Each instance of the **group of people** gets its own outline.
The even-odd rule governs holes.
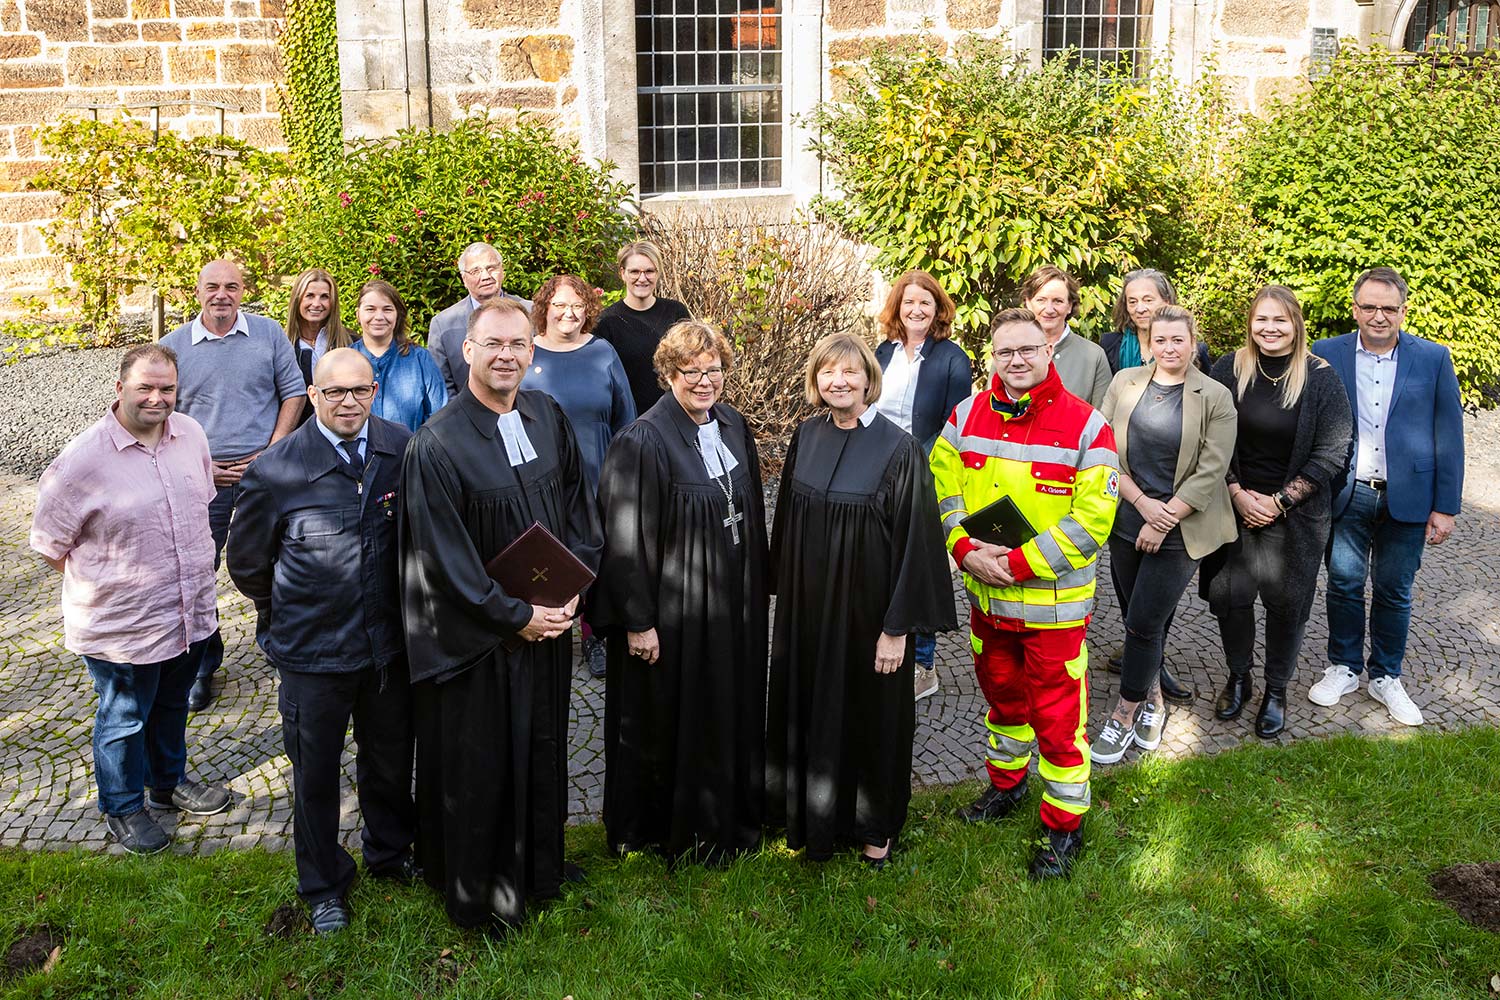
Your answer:
[[[1116,311],[1120,329],[1099,345],[1070,330],[1080,286],[1065,270],[1042,267],[992,323],[988,377],[976,394],[970,358],[951,338],[955,304],[929,273],[902,274],[879,316],[884,343],[834,332],[811,349],[802,390],[815,413],[792,434],[769,527],[756,443],[742,416],[721,398],[735,352],[723,334],[657,293],[661,256],[650,243],[630,243],[617,257],[625,298],[601,312],[597,291],[575,275],[553,276],[530,302],[504,293],[502,257],[485,243],[468,247],[456,262],[469,296],[435,316],[424,348],[412,342],[400,292],[376,280],[358,291],[359,339],[342,329],[334,279],[317,269],[296,278],[286,328],[239,310],[244,280],[230,261],[207,264],[196,287],[201,314],[160,342],[125,352],[111,410],[65,448],[40,481],[31,545],[62,575],[66,647],[83,657],[99,694],[93,744],[100,805],[113,836],[132,853],[160,851],[169,839],[146,807],[209,814],[228,807],[226,790],[186,778],[185,719],[210,701],[221,653],[214,588],[218,559],[257,610],[257,643],[280,675],[278,701],[293,781],[297,889],[319,934],[347,927],[356,862],[339,844],[339,761],[353,720],[364,867],[371,876],[428,882],[460,926],[511,926],[585,873],[564,855],[572,628],[580,626],[585,664],[606,682],[604,823],[610,848],[718,864],[758,845],[769,828],[816,861],[850,848],[875,869],[888,865],[907,817],[916,701],[936,690],[935,633],[957,628],[949,567],[963,571],[975,668],[983,695],[988,789],[958,814],[968,822],[999,820],[1025,801],[1032,755],[1042,787],[1034,878],[1067,876],[1081,848],[1092,766],[1159,743],[1175,681],[1162,663],[1172,613],[1195,572],[1222,631],[1228,678],[1215,712],[1232,720],[1252,698],[1256,597],[1266,608],[1265,688],[1255,731],[1277,735],[1329,531],[1329,666],[1308,697],[1332,705],[1370,675],[1370,691],[1402,723],[1422,721],[1399,681],[1412,583],[1423,548],[1450,533],[1462,486],[1462,430],[1456,379],[1446,349],[1401,331],[1407,286],[1390,268],[1369,270],[1353,286],[1357,333],[1308,346],[1296,296],[1270,285],[1252,300],[1246,345],[1211,366],[1192,317],[1159,271],[1127,274]],[[593,585],[559,607],[528,604],[494,581],[490,561],[538,523],[596,575]],[[1098,558],[1105,545],[1126,625],[1119,695],[1096,737],[1087,735],[1087,642]],[[1003,500],[1031,529],[1012,547],[971,535],[965,523]],[[1372,652],[1364,657],[1366,570],[1373,572]]]

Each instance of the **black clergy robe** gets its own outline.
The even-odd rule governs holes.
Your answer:
[[[589,620],[607,639],[605,824],[610,848],[619,851],[654,848],[667,853],[716,860],[756,846],[761,838],[764,779],[764,721],[768,632],[767,557],[764,503],[756,444],[740,413],[721,403],[712,409],[724,445],[739,463],[731,474],[734,506],[741,519],[727,527],[728,505],[720,485],[709,476],[699,452],[697,426],[670,392],[613,440],[602,470],[599,497],[606,539],[600,578],[590,596]],[[656,628],[661,654],[655,665],[628,655],[626,633]]]
[[[805,420],[794,433],[783,470],[773,532],[772,561],[777,607],[771,659],[767,747],[767,805],[769,825],[785,827],[789,847],[806,848],[809,858],[827,859],[839,845],[882,845],[903,827],[910,798],[914,705],[913,697],[914,633],[950,630],[957,626],[949,571],[931,474],[917,441],[879,413],[867,422],[843,431],[825,414]],[[881,632],[906,635],[906,655],[895,673],[881,675],[874,670],[876,642]]]
[[[597,567],[602,542],[596,508],[587,491],[574,432],[557,404],[543,392],[521,390],[514,403],[537,457],[513,468],[492,412],[467,389],[416,432],[407,450],[403,471],[401,543],[403,606],[412,682],[416,740],[417,854],[428,882],[443,894],[450,919],[462,926],[521,921],[527,897],[548,898],[558,894],[563,872],[563,830],[567,814],[567,731],[571,674],[570,637],[523,644],[512,653],[503,644],[530,621],[532,606],[505,593],[484,571],[484,564],[538,520],[587,565]]]

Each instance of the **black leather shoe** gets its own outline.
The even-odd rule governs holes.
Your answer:
[[[582,641],[582,648],[583,658],[591,676],[597,679],[605,677],[607,670],[606,644],[601,639],[592,636]]]
[[[1123,645],[1114,649],[1110,654],[1107,660],[1107,669],[1109,673],[1118,674],[1122,672],[1124,649]]]
[[[166,795],[154,789],[147,794],[147,803],[153,810],[164,811],[178,810],[193,815],[203,816],[214,815],[229,809],[233,797],[223,788],[185,779]]]
[[[1197,688],[1187,686],[1176,679],[1164,662],[1159,671],[1160,684],[1163,695],[1166,700],[1179,705],[1188,704],[1194,701],[1197,695]]]
[[[1285,688],[1268,686],[1256,718],[1255,727],[1256,735],[1263,739],[1273,739],[1285,729]]]
[[[1021,783],[1009,790],[1001,790],[990,786],[971,804],[956,811],[958,818],[971,823],[985,821],[996,821],[1005,817],[1017,808],[1025,798],[1027,789],[1027,780],[1023,779]]]
[[[200,712],[207,708],[214,699],[211,676],[196,678],[189,692],[188,701],[189,710],[193,712]]]
[[[587,879],[587,873],[585,869],[573,862],[564,861],[563,866],[562,879],[564,883],[573,884],[579,884],[584,883]]]
[[[884,854],[877,856],[872,856],[861,852],[860,857],[861,862],[877,872],[883,870],[891,864],[896,846],[896,838],[892,837],[887,842]]]
[[[108,830],[127,852],[138,855],[151,855],[163,850],[170,844],[170,838],[146,811],[143,809],[122,817],[106,816]]]
[[[338,932],[347,928],[350,924],[351,916],[348,906],[342,898],[335,897],[315,904],[310,909],[310,922],[315,933],[321,935]]]
[[[367,873],[374,878],[405,884],[420,881],[423,877],[423,871],[412,855],[408,855],[398,864],[377,870],[371,870]]]
[[[1227,721],[1238,718],[1253,695],[1253,683],[1250,674],[1235,674],[1231,673],[1215,704],[1215,717],[1220,720]]]
[[[1069,877],[1074,862],[1082,850],[1083,842],[1081,829],[1071,831],[1046,830],[1046,834],[1031,864],[1029,873],[1033,880]]]

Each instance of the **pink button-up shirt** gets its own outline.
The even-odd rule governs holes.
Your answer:
[[[75,653],[118,663],[151,664],[175,657],[217,628],[214,553],[207,508],[215,493],[209,447],[202,427],[188,416],[172,413],[154,452],[143,445],[120,424],[113,409],[67,445],[41,477],[29,545],[48,558],[64,561],[62,600],[66,648]]]

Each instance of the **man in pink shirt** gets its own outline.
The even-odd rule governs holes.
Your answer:
[[[131,853],[148,854],[164,849],[170,840],[144,807],[208,815],[227,809],[231,798],[224,789],[185,779],[187,698],[209,637],[217,628],[213,542],[208,522],[208,504],[215,494],[209,447],[200,424],[174,411],[178,368],[173,351],[154,344],[129,349],[121,362],[116,404],[95,424],[70,442],[42,475],[29,543],[63,578],[62,600],[66,648],[82,656],[100,695],[92,741],[100,807],[115,838]]]

